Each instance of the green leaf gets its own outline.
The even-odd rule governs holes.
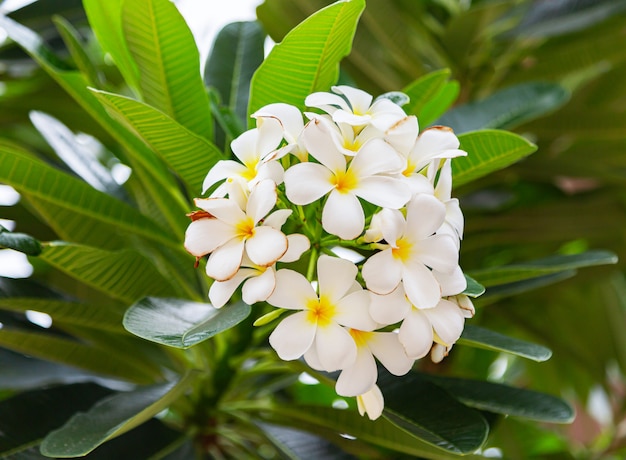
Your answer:
[[[282,42],[276,45],[254,75],[251,86],[251,96],[248,111],[250,115],[268,103],[281,102],[291,104],[304,110],[304,99],[313,92],[330,90],[331,85],[336,84],[339,74],[339,63],[342,58],[349,54],[358,20],[365,6],[364,0],[349,0],[334,3],[312,15],[287,34]]]
[[[140,78],[138,69],[130,54],[125,42],[122,30],[122,17],[121,10],[123,0],[108,0],[105,2],[98,0],[83,0],[83,5],[91,27],[100,45],[104,51],[110,55],[127,83],[132,89],[138,92]]]
[[[4,456],[13,454],[38,444],[50,431],[60,426],[76,412],[86,410],[98,400],[111,394],[112,391],[92,383],[79,383],[77,384],[61,386],[24,392],[0,402],[0,455]]]
[[[123,0],[122,5],[122,27],[129,51],[137,65],[140,74],[139,85],[144,102],[163,112],[197,135],[212,139],[212,123],[209,103],[200,74],[199,54],[192,34],[183,18],[174,4],[168,0]]]
[[[617,263],[618,259],[614,253],[607,251],[597,250],[577,254],[565,255],[558,255],[523,263],[472,271],[471,275],[478,280],[485,286],[489,287],[531,279],[584,267],[596,266]]]
[[[309,459],[320,458],[331,460],[352,460],[357,459],[324,439],[304,431],[262,423],[260,427],[266,436],[281,453],[284,457],[295,460],[301,459],[304,460]]]
[[[264,57],[264,43],[265,33],[259,23],[250,21],[251,22],[239,22],[228,24],[219,32],[214,41],[212,50],[205,67],[204,80],[206,85],[214,87],[220,96],[221,101],[230,108],[236,114],[243,126],[247,125],[247,111],[250,89],[250,84],[253,74],[263,61]]]
[[[212,143],[190,131],[162,112],[141,102],[115,94],[93,90],[94,94],[109,110],[111,115],[134,132],[156,152],[160,155],[165,162],[184,180],[190,190],[200,191],[203,180],[208,172],[218,160],[222,159],[222,153]]]
[[[139,383],[150,383],[160,376],[160,371],[147,363],[140,360],[129,354],[124,356],[114,355],[108,351],[75,341],[63,338],[46,333],[37,333],[3,328],[0,332],[0,346],[7,348],[14,351],[47,360],[84,369],[98,374],[112,376],[128,381]]]
[[[174,299],[147,297],[142,299],[129,308],[124,318],[124,327],[130,332],[138,336],[158,343],[177,348],[186,349],[212,337],[217,334],[233,327],[248,317],[251,311],[250,306],[242,302],[237,303],[217,309],[208,304]]]
[[[573,277],[577,274],[576,270],[566,270],[559,272],[519,281],[499,285],[490,287],[485,291],[484,299],[492,302],[503,297],[511,296],[541,288]]]
[[[483,130],[458,135],[461,144],[460,148],[469,154],[465,157],[456,157],[452,163],[454,185],[459,186],[477,179],[490,173],[504,168],[532,153],[537,149],[535,145],[518,135],[510,132],[495,130]]]
[[[161,275],[147,258],[134,250],[129,249],[118,251],[107,251],[86,246],[58,242],[54,242],[46,246],[40,257],[51,265],[78,280],[128,304],[132,303],[147,295],[173,295],[175,289],[165,277]]]
[[[438,119],[436,123],[451,127],[457,134],[482,129],[488,129],[511,128],[554,111],[565,104],[569,99],[570,94],[566,89],[555,83],[533,82],[520,84],[498,91],[482,100],[471,102],[454,108]]]
[[[17,233],[11,232],[1,225],[0,226],[0,248],[6,248],[15,250],[31,256],[36,256],[40,254],[42,250],[41,243],[36,239],[23,233]]]
[[[478,348],[508,353],[523,357],[538,362],[542,362],[548,360],[552,354],[551,350],[543,346],[507,336],[478,326],[466,325],[462,335],[457,343]]]
[[[418,122],[422,125],[427,125],[427,120],[423,119],[423,110],[430,100],[437,96],[443,89],[451,74],[450,69],[443,69],[429,73],[419,78],[407,86],[402,90],[410,99],[409,103],[403,107],[407,114],[412,114],[418,116]]]
[[[46,456],[62,458],[76,457],[85,455],[110,439],[114,438],[142,424],[150,419],[183,395],[196,376],[196,372],[190,372],[179,381],[139,388],[130,392],[119,393],[102,400],[93,406],[88,412],[75,414],[65,425],[47,435],[41,445],[41,452]]]
[[[456,378],[442,377],[431,375],[424,375],[424,378],[441,387],[465,404],[480,410],[484,410],[501,414],[524,418],[536,421],[555,423],[570,423],[575,415],[573,408],[562,399],[546,394],[529,390],[517,388],[497,383]]]
[[[429,100],[425,102],[421,110],[421,118],[418,120],[421,127],[425,127],[430,125],[434,122],[451,107],[458,97],[460,92],[460,84],[454,80],[445,83],[441,89]]]
[[[465,278],[467,282],[467,287],[462,293],[470,297],[476,298],[480,296],[485,293],[485,287],[474,279],[466,274],[465,273]]]
[[[475,451],[482,446],[486,439],[488,432],[488,424],[480,413],[461,404],[435,385],[425,381],[414,375],[408,374],[400,378],[393,376],[387,372],[379,373],[378,384],[382,390],[385,400],[384,417],[394,424],[424,441],[437,447],[458,454],[467,454]]]

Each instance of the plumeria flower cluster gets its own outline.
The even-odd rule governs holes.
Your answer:
[[[356,396],[359,410],[373,420],[381,415],[384,405],[382,393],[377,385],[377,361],[395,376],[407,374],[416,360],[430,354],[433,361],[441,362],[462,333],[465,319],[474,316],[474,307],[465,294],[466,280],[458,261],[464,221],[458,200],[451,196],[452,177],[451,160],[465,154],[451,129],[438,126],[419,131],[418,120],[387,97],[374,98],[362,90],[338,85],[329,92],[312,93],[305,101],[310,113],[283,103],[269,104],[253,114],[257,127],[243,133],[230,144],[235,159],[218,162],[207,174],[202,190],[210,197],[195,199],[199,210],[192,213],[184,247],[199,260],[206,256],[206,274],[213,280],[208,295],[212,304],[220,309],[240,290],[244,303],[266,302],[283,314],[268,341],[282,360],[303,359],[313,370],[339,372],[335,389],[340,396]]]

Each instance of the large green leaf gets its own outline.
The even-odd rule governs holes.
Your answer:
[[[143,101],[163,112],[197,135],[212,139],[212,123],[209,103],[200,74],[199,54],[193,37],[186,23],[173,3],[168,0],[123,0],[121,10],[123,31],[128,48],[139,70],[140,77],[139,85]]]
[[[210,338],[223,331],[233,327],[245,319],[251,312],[250,306],[242,302],[237,303],[217,309],[208,304],[174,299],[147,297],[142,299],[129,308],[124,318],[124,327],[132,333],[142,338],[173,347],[185,349]]]
[[[114,298],[130,304],[147,295],[165,296],[174,294],[176,290],[164,276],[160,274],[148,259],[134,250],[130,249],[119,251],[108,251],[86,246],[57,242],[53,242],[46,246],[40,257],[48,263],[76,279],[97,289]]]
[[[308,18],[290,32],[281,43],[276,45],[252,78],[250,101],[248,111],[249,115],[268,103],[281,102],[291,104],[304,110],[304,99],[312,92],[329,90],[331,85],[336,84],[339,74],[339,61],[349,53],[358,20],[365,6],[363,0],[349,0],[335,3],[319,11]]]
[[[96,96],[109,109],[112,116],[132,130],[163,158],[166,163],[185,181],[190,190],[200,190],[202,182],[209,170],[218,160],[222,159],[222,153],[212,143],[192,132],[162,112],[141,102],[115,94],[93,90]]]
[[[419,120],[420,126],[425,127],[433,123],[454,104],[460,93],[460,85],[458,81],[454,80],[444,83],[440,90],[429,100],[425,102],[421,110],[421,119]]]
[[[474,452],[485,442],[488,432],[488,424],[480,413],[461,404],[438,387],[411,374],[398,378],[386,372],[379,372],[379,385],[385,398],[385,408],[382,415],[397,426],[430,444],[442,449],[458,454],[466,454]]]
[[[568,423],[572,421],[574,416],[574,409],[563,400],[550,395],[529,390],[517,388],[497,383],[473,380],[425,375],[424,377],[447,391],[464,403],[477,409],[539,421],[555,423]]]
[[[235,113],[243,126],[247,125],[246,121],[251,79],[255,71],[262,63],[264,56],[264,43],[265,33],[258,22],[237,22],[226,25],[216,36],[210,56],[206,63],[204,75],[205,84],[216,89],[223,103]]]
[[[116,377],[128,381],[139,383],[150,383],[159,377],[160,371],[153,366],[131,355],[113,355],[108,351],[75,341],[44,333],[28,332],[3,328],[0,332],[0,346],[10,349],[14,351],[47,360],[84,369],[98,374]]]
[[[552,354],[551,350],[543,346],[522,340],[510,337],[478,326],[466,325],[462,335],[457,344],[459,344],[495,351],[509,353],[539,362],[543,362],[550,358]]]
[[[111,394],[111,390],[99,386],[92,383],[83,383],[35,390],[22,393],[0,402],[0,455],[4,457],[26,449],[39,443],[50,431],[59,427],[76,412],[86,410],[97,401]]]
[[[462,148],[469,154],[465,157],[455,158],[452,164],[454,185],[459,186],[506,167],[535,151],[537,147],[517,134],[498,130],[483,130],[458,135]]]
[[[488,287],[541,277],[547,275],[571,270],[584,267],[594,266],[617,263],[618,259],[614,253],[608,251],[598,250],[576,254],[566,255],[558,255],[518,264],[490,268],[472,271],[471,275],[475,278],[482,284]]]
[[[41,243],[36,239],[23,233],[15,233],[8,230],[1,225],[0,226],[0,248],[6,248],[15,250],[31,256],[38,256],[42,252]]]
[[[141,388],[132,391],[116,394],[100,401],[87,412],[74,415],[69,421],[60,428],[48,434],[41,444],[41,451],[45,456],[64,458],[83,456],[107,441],[133,429],[149,420],[185,393],[198,373],[190,372],[178,381]]]
[[[444,69],[432,72],[416,80],[402,90],[410,98],[410,102],[403,107],[406,113],[416,115],[419,122],[423,125],[427,125],[430,120],[422,120],[424,107],[435,97],[442,91],[451,74],[450,69]]]
[[[569,98],[569,92],[559,85],[554,83],[532,82],[517,85],[498,91],[482,100],[472,102],[453,108],[437,120],[438,124],[451,127],[457,134],[482,129],[490,129],[511,128],[555,110],[565,104]]]

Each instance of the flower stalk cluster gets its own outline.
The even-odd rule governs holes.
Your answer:
[[[356,396],[360,413],[374,419],[380,416],[385,402],[377,382],[377,361],[394,375],[405,375],[417,360],[430,354],[433,361],[440,362],[461,335],[465,319],[474,315],[472,303],[463,293],[467,283],[458,261],[464,221],[458,200],[451,196],[452,179],[451,160],[465,154],[451,129],[438,126],[419,132],[418,119],[384,96],[375,100],[366,92],[346,86],[336,86],[331,93],[312,93],[304,102],[314,110],[303,114],[295,107],[280,103],[267,105],[253,114],[257,127],[245,132],[230,144],[235,160],[220,161],[208,172],[202,188],[210,197],[195,199],[200,211],[194,212],[185,239],[186,250],[199,259],[208,255],[205,272],[213,280],[208,297],[216,308],[224,307],[240,287],[243,300],[250,305],[263,301],[287,313],[269,336],[269,342],[283,361],[303,358],[312,369],[329,372],[340,371],[335,390],[341,396]]]

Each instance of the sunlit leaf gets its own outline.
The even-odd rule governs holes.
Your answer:
[[[552,354],[551,350],[543,346],[522,340],[510,337],[478,326],[466,325],[462,335],[458,342],[459,344],[495,351],[509,353],[539,362],[545,361],[550,358]]]

